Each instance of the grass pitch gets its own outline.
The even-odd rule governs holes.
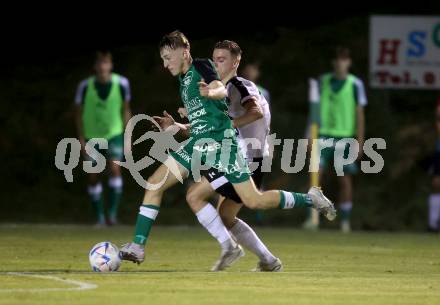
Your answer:
[[[131,238],[133,227],[120,227],[108,229],[96,229],[85,226],[21,226],[0,226],[0,304],[10,305],[41,304],[47,305],[56,304],[147,304],[151,305],[186,304],[299,304],[369,304],[391,305],[396,304],[440,304],[440,237],[424,234],[376,233],[356,233],[345,235],[331,231],[315,233],[286,229],[269,229],[257,228],[257,232],[273,252],[283,260],[285,272],[279,273],[258,273],[250,272],[258,260],[249,250],[246,256],[225,272],[215,273],[207,272],[220,252],[215,240],[199,227],[154,227],[148,244],[146,260],[141,266],[125,262],[119,272],[107,274],[94,273],[90,271],[87,254],[91,247],[99,241],[109,240],[119,245]]]

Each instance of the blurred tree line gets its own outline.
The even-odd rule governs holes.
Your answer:
[[[222,38],[236,40],[244,51],[244,63],[257,60],[261,65],[262,74],[260,84],[270,90],[272,98],[272,130],[280,138],[303,138],[308,115],[307,80],[331,69],[330,59],[333,48],[338,45],[351,47],[354,65],[351,71],[361,78],[366,86],[369,103],[366,109],[366,138],[379,137],[386,139],[387,149],[380,152],[386,162],[381,174],[360,174],[355,177],[355,188],[353,228],[375,230],[424,229],[426,220],[426,199],[429,192],[430,178],[418,167],[418,161],[434,149],[436,138],[434,126],[434,107],[438,92],[431,91],[387,90],[371,90],[368,85],[368,17],[356,17],[309,28],[274,28],[243,34],[192,40],[192,52],[194,57],[210,57],[214,43]],[[25,63],[16,65],[0,77],[0,100],[3,107],[0,116],[0,149],[2,164],[0,203],[0,222],[67,222],[84,223],[92,221],[91,209],[86,192],[86,177],[80,164],[74,171],[74,183],[66,183],[62,172],[54,166],[56,144],[64,137],[76,137],[73,119],[73,99],[78,82],[92,73],[93,52],[84,51],[61,58],[48,59],[43,63]],[[157,49],[157,41],[146,41],[141,44],[116,47],[111,50],[114,56],[115,71],[129,78],[133,94],[132,107],[133,113],[159,114],[165,109],[177,116],[176,111],[180,104],[177,81],[164,70]],[[184,201],[185,188],[178,186],[166,194],[158,223],[163,224],[195,224],[196,220]],[[266,188],[281,188],[305,191],[308,187],[308,172],[304,170],[298,174],[285,174],[279,168],[280,147],[277,151],[272,173],[266,178]],[[125,170],[125,181],[123,202],[121,206],[121,219],[123,223],[133,223],[144,192]],[[288,212],[270,211],[264,213],[263,225],[299,226],[305,215],[304,211],[293,210]],[[134,146],[135,159],[140,159],[148,150],[148,143]],[[336,198],[334,181],[324,185],[331,198]],[[253,223],[253,211],[244,211],[243,217]],[[146,131],[147,126],[139,126],[136,130],[136,138]],[[149,168],[143,172],[145,179],[154,168]],[[338,224],[327,224],[323,226],[334,227]],[[191,31],[187,35],[191,41]]]

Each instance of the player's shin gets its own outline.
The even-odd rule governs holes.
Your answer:
[[[117,222],[117,216],[118,208],[122,195],[123,185],[123,181],[121,176],[117,176],[115,177],[111,177],[109,180],[109,186],[110,190],[109,195],[109,201],[110,205],[109,212],[109,223],[113,225],[118,223]]]
[[[353,205],[351,201],[347,201],[339,204],[340,214],[341,223],[341,227],[342,231],[346,232],[350,231],[350,224],[352,207]]]
[[[280,191],[280,200],[279,207],[282,209],[287,209],[297,207],[312,207],[324,215],[327,219],[331,221],[336,218],[336,210],[332,202],[323,194],[322,190],[318,187],[312,186],[309,190],[307,194],[290,192]]]
[[[136,244],[143,246],[146,244],[152,226],[159,212],[159,206],[155,205],[143,204],[140,208],[136,223],[134,236],[133,241]]]
[[[279,208],[281,209],[302,208],[312,207],[313,206],[312,201],[312,199],[309,194],[300,193],[284,191],[280,190],[280,197]]]
[[[204,207],[197,212],[196,213],[197,218],[201,225],[218,241],[221,246],[223,250],[227,251],[235,248],[236,244],[232,237],[224,225],[217,211],[211,204],[207,203]]]
[[[88,187],[88,191],[94,211],[97,222],[97,224],[101,225],[105,225],[105,220],[103,202],[103,198],[102,194],[103,190],[102,185],[103,184],[99,183],[95,185],[89,185]]]
[[[237,218],[237,222],[231,227],[230,231],[237,241],[240,244],[252,252],[259,257],[260,261],[268,264],[273,262],[277,259],[268,249],[265,245],[260,239],[251,227],[250,227],[243,221]]]

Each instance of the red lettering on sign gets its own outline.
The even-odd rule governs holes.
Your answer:
[[[389,74],[387,71],[378,71],[377,73],[376,71],[376,76],[379,80],[379,83],[384,84],[386,83],[387,78]]]
[[[401,77],[397,75],[391,75],[391,82],[395,84],[397,84],[401,83]]]
[[[424,79],[425,83],[429,85],[433,85],[435,82],[435,75],[431,72],[426,72],[424,75]]]
[[[380,40],[380,53],[379,58],[377,62],[377,64],[382,65],[387,64],[392,65],[396,65],[397,63],[398,48],[399,48],[401,41],[399,40],[395,40],[384,39]]]

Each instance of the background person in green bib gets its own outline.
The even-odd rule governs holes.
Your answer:
[[[76,126],[85,159],[94,161],[93,156],[86,155],[84,148],[87,141],[93,138],[105,138],[108,142],[108,148],[99,152],[105,156],[110,176],[108,181],[109,189],[109,198],[108,225],[117,225],[117,212],[122,193],[123,182],[120,167],[114,161],[122,161],[124,154],[124,142],[123,135],[125,126],[131,117],[130,104],[131,96],[129,83],[127,78],[112,72],[113,68],[112,54],[108,52],[97,52],[96,60],[94,65],[95,75],[83,80],[79,85],[75,96],[76,116]],[[103,189],[98,174],[88,174],[88,192],[94,209],[97,225],[106,225],[104,210]]]
[[[359,143],[359,149],[358,160],[363,155],[364,133],[365,129],[364,108],[367,104],[367,100],[363,83],[360,79],[348,72],[352,63],[349,49],[342,47],[336,48],[333,60],[333,72],[322,75],[319,81],[319,102],[315,106],[320,108],[312,112],[320,115],[317,119],[319,123],[319,138],[324,139],[333,138],[335,144],[339,140],[345,138],[356,138]],[[353,203],[353,191],[352,176],[359,170],[356,162],[343,166],[344,175],[337,177],[339,188],[338,200],[339,206],[340,225],[342,232],[351,232],[350,220]],[[321,153],[319,179],[321,186],[324,172],[334,163],[334,157],[336,148],[334,144],[333,147],[324,148]],[[344,159],[348,154],[348,144],[344,149]],[[305,224],[306,229],[312,226],[310,219]]]

